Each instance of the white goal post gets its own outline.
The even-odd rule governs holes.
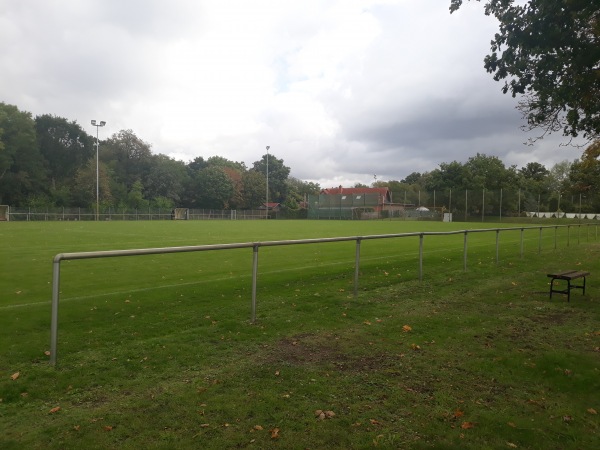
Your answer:
[[[10,207],[7,205],[0,205],[0,221],[9,221],[9,219]]]

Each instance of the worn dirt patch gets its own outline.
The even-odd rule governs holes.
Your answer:
[[[303,334],[295,336],[283,338],[275,344],[265,356],[265,362],[272,363],[282,363],[294,365],[328,365],[334,367],[338,370],[357,372],[378,370],[387,365],[386,361],[391,356],[384,354],[358,355],[349,353],[344,350],[338,338],[332,335]]]

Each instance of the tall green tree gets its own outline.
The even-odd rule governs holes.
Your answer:
[[[137,181],[141,181],[144,185],[148,184],[146,178],[149,174],[152,163],[152,158],[151,145],[140,138],[131,130],[122,130],[112,135],[107,141],[100,141],[100,158],[108,167],[111,175],[116,183],[121,183],[125,186],[125,190],[129,192]]]
[[[484,58],[484,67],[496,81],[505,81],[501,91],[520,97],[519,108],[523,113],[529,129],[541,129],[543,134],[561,130],[565,136],[577,137],[581,132],[585,138],[594,139],[600,136],[600,6],[597,0],[531,0],[527,1],[503,0],[485,0],[485,14],[494,16],[499,22],[499,30],[491,40],[491,53]],[[463,0],[451,0],[450,11],[454,12],[461,7]]]
[[[245,172],[242,177],[242,188],[243,208],[248,209],[256,209],[262,205],[265,201],[266,191],[266,178],[258,171],[252,169]]]
[[[96,195],[96,161],[94,156],[88,160],[86,164],[79,168],[75,174],[74,181],[71,191],[70,206],[75,206],[85,208],[95,209]],[[99,177],[98,182],[98,186],[101,209],[111,206],[113,201],[111,187],[110,185],[111,181],[108,175],[106,165],[101,162],[99,166],[98,173]]]
[[[143,176],[146,181],[144,188],[144,197],[150,200],[156,199],[160,197],[167,199],[173,204],[179,204],[183,197],[185,184],[187,183],[188,175],[185,164],[183,162],[175,160],[163,154],[151,156],[149,163],[149,172]]]
[[[547,210],[549,196],[548,188],[550,171],[543,165],[537,162],[529,162],[518,171],[518,185],[521,190],[522,196],[522,205],[524,210],[529,211],[537,211],[542,209]]]
[[[211,209],[227,209],[229,206],[228,202],[233,194],[234,190],[233,184],[230,178],[225,172],[223,168],[215,166],[210,166],[198,171],[192,181],[192,187],[193,195],[191,202],[193,207]]]
[[[479,189],[496,190],[508,187],[513,185],[516,175],[516,171],[514,167],[506,168],[503,162],[497,157],[477,153],[477,155],[469,158],[464,165],[464,180],[465,188],[470,189]]]
[[[83,130],[75,121],[71,122],[64,118],[46,114],[35,117],[35,128],[40,151],[45,160],[45,164],[48,170],[48,175],[52,191],[63,187],[72,187],[77,170],[86,164],[89,159],[95,154],[94,139]]]
[[[20,111],[16,106],[2,103],[0,105],[0,204],[6,203],[16,206],[24,205],[29,196],[47,195],[48,191],[46,170],[44,166],[44,160],[40,152],[35,131],[35,125],[30,112]]]
[[[267,157],[268,159],[268,173],[269,195],[269,202],[284,202],[287,195],[287,180],[291,169],[285,165],[283,159],[279,159],[272,154],[264,154],[262,159],[253,163],[253,169],[261,173],[266,177],[267,175]]]
[[[571,165],[570,170],[569,177],[573,193],[585,197],[587,202],[591,207],[591,212],[600,211],[600,141],[596,141],[584,150],[581,159],[577,160]]]

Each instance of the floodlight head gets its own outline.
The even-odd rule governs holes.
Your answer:
[[[266,146],[266,147],[267,152],[270,148],[270,146]]]
[[[105,121],[101,121],[100,124],[101,128],[103,126],[105,126],[106,122]]]
[[[91,124],[94,126],[96,126],[96,120],[91,120]]]

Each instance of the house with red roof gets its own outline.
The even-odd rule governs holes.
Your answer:
[[[315,218],[346,219],[377,218],[381,217],[383,211],[397,208],[402,205],[395,205],[392,203],[391,192],[387,187],[378,187],[374,188],[364,187],[345,188],[340,186],[338,187],[322,189],[318,198],[312,198],[309,207],[309,218]]]

